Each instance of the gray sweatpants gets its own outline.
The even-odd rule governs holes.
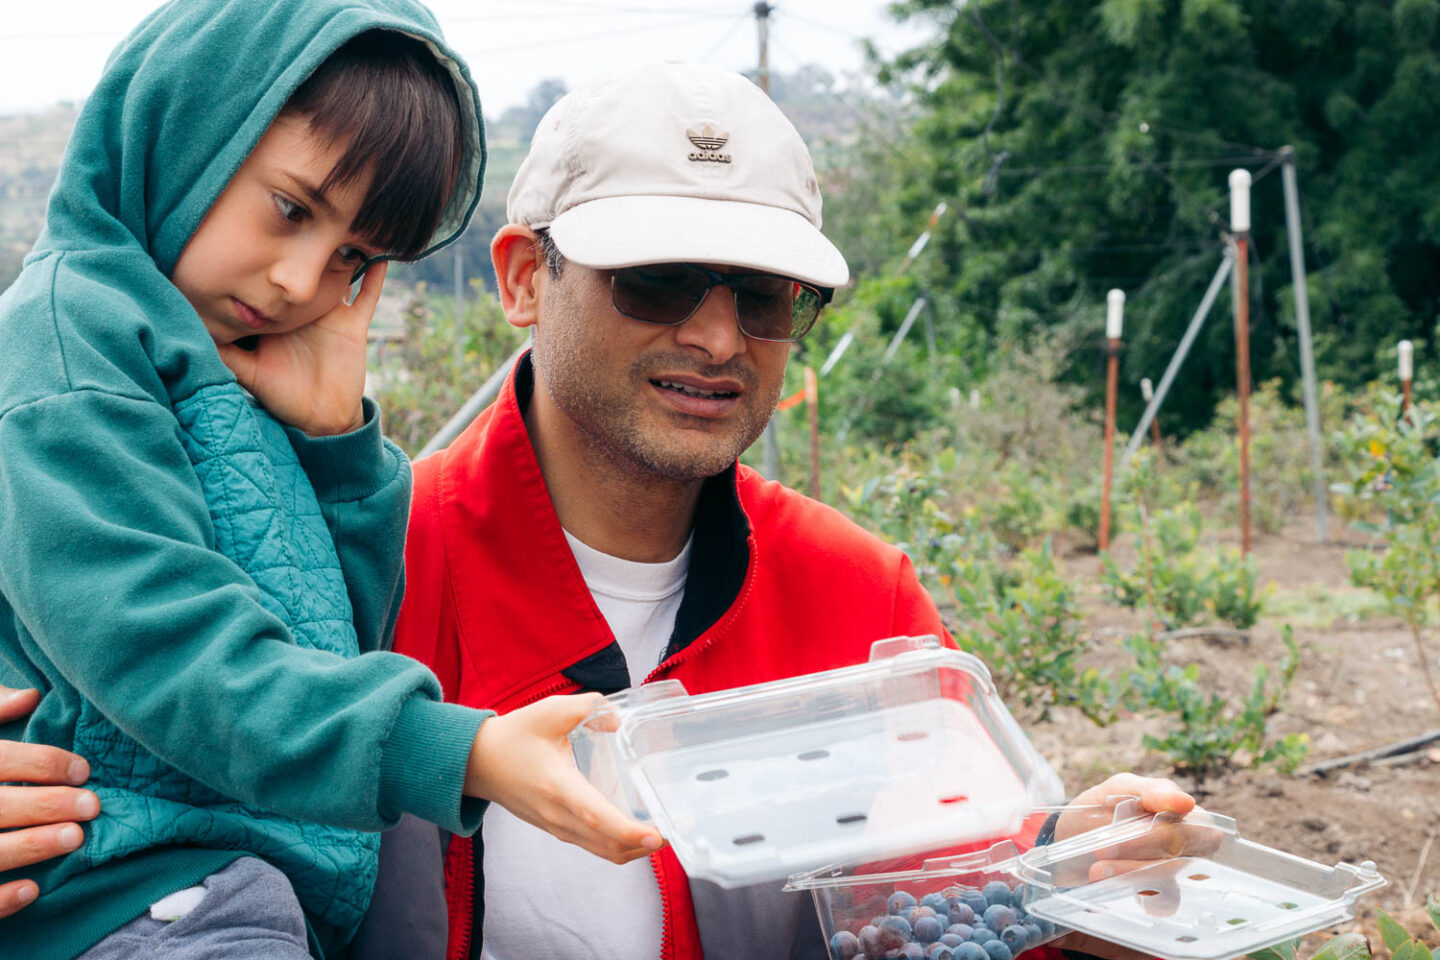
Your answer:
[[[147,913],[111,934],[82,955],[78,960],[161,960],[309,960],[304,916],[292,887],[283,873],[258,858],[243,857],[204,880],[205,896],[189,914],[174,922],[154,920]]]

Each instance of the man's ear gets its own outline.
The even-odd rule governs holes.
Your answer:
[[[542,255],[537,242],[537,235],[527,227],[508,223],[498,231],[491,243],[492,260],[496,275],[498,292],[507,321],[518,328],[532,327],[539,318],[537,284],[544,272]]]

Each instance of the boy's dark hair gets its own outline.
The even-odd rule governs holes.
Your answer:
[[[455,187],[464,159],[463,127],[454,82],[425,43],[392,31],[373,30],[357,35],[339,48],[298,88],[281,113],[306,118],[314,132],[334,143],[347,143],[345,152],[320,186],[321,193],[373,170],[374,180],[351,228],[397,259],[413,259],[426,249]]]

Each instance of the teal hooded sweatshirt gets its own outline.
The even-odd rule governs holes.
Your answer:
[[[69,748],[88,758],[103,810],[78,852],[0,877],[0,883],[25,875],[40,882],[40,901],[0,923],[0,954],[19,957],[73,957],[172,893],[249,854],[285,870],[305,910],[319,954],[349,941],[371,896],[380,831],[408,811],[462,834],[475,831],[484,804],[461,796],[468,755],[484,713],[443,703],[436,678],[419,663],[384,650],[399,606],[410,471],[402,453],[381,438],[377,413],[367,401],[367,425],[346,436],[315,439],[277,423],[237,386],[196,313],[167,277],[203,217],[299,84],[345,41],[368,29],[392,29],[425,41],[455,80],[467,133],[464,171],[431,248],[458,236],[478,200],[484,157],[479,96],[427,10],[408,0],[176,0],[153,13],[117,48],[73,132],[39,240],[0,309],[0,683],[42,690],[39,709],[0,736]]]

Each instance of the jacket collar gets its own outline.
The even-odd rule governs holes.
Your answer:
[[[581,574],[555,512],[522,415],[534,388],[534,368],[527,352],[516,365],[495,403],[446,452],[439,483],[450,583],[460,644],[478,686],[470,700],[496,706],[539,692],[564,678],[583,688],[608,693],[630,686],[626,663]],[[742,589],[750,561],[749,524],[737,494],[735,464],[705,482],[697,508],[691,565],[666,660],[683,650],[724,615]]]

